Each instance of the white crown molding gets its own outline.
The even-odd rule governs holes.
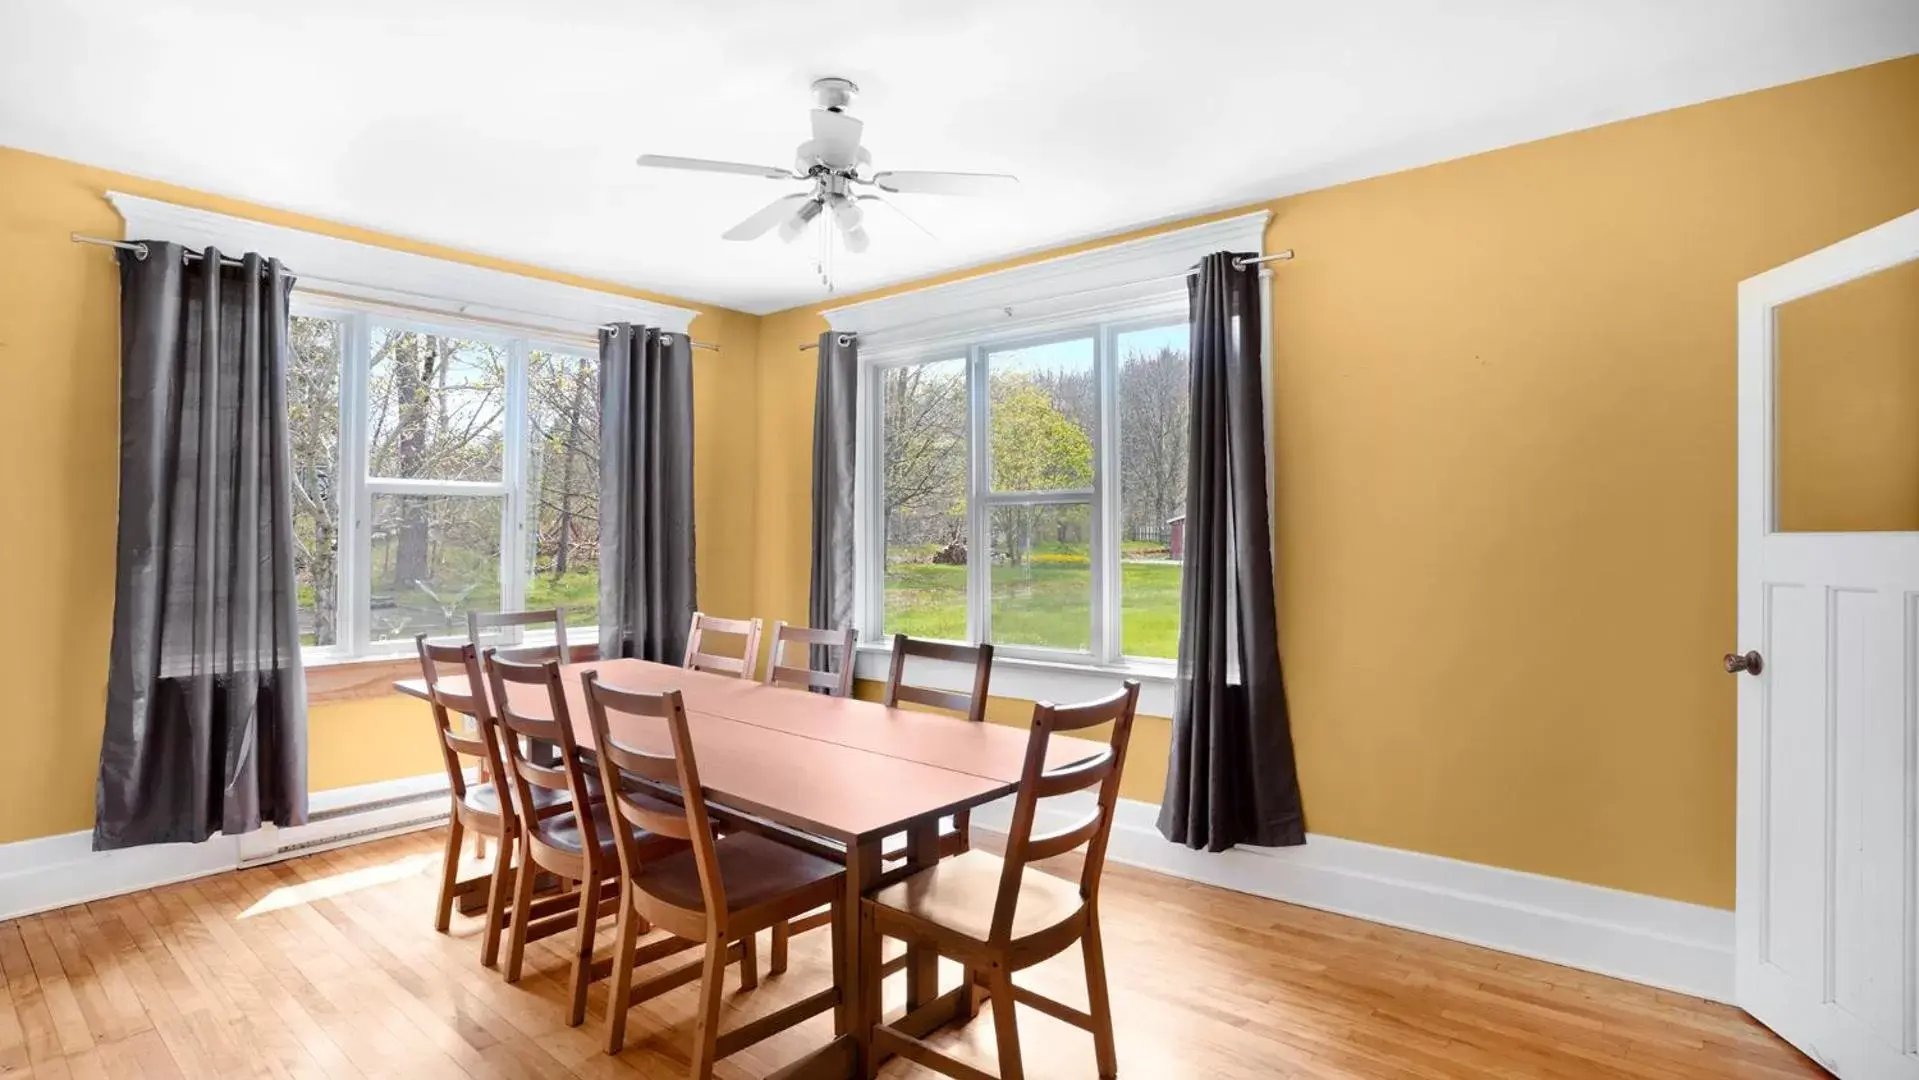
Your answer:
[[[1194,851],[1164,839],[1157,830],[1158,805],[1122,798],[1117,805],[1107,854],[1113,861],[1257,896],[1284,901],[1726,1003],[1734,1001],[1734,912],[1513,870],[1320,835],[1309,835],[1306,845],[1292,848],[1237,847],[1222,853]],[[1034,827],[1035,835],[1076,826],[1093,807],[1088,792],[1042,800]],[[1000,800],[972,812],[976,827],[1003,835],[1011,822],[1011,800]]]
[[[111,191],[105,195],[124,220],[127,240],[172,241],[196,248],[212,245],[231,256],[254,251],[280,260],[296,275],[296,291],[304,286],[375,305],[383,302],[471,319],[524,323],[571,337],[596,338],[599,325],[622,320],[685,334],[695,310],[568,285]]]
[[[823,314],[832,330],[858,332],[864,356],[954,339],[975,339],[1013,329],[1134,308],[1172,296],[1183,300],[1185,289],[1178,277],[1208,254],[1223,250],[1263,254],[1265,230],[1273,215],[1262,210],[931,286],[825,310]]]

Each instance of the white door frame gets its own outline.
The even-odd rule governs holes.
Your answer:
[[[1902,919],[1900,926],[1902,1048],[1860,1038],[1855,1019],[1834,1003],[1834,885],[1836,789],[1830,753],[1826,765],[1824,981],[1809,997],[1786,994],[1784,972],[1766,961],[1772,821],[1769,816],[1771,719],[1766,715],[1770,666],[1756,677],[1738,676],[1737,1002],[1845,1080],[1919,1077],[1919,925],[1919,806],[1914,806],[1919,774],[1919,740],[1913,729],[1919,713],[1919,686],[1908,676],[1904,697],[1905,786]],[[1774,449],[1776,433],[1776,310],[1783,304],[1919,258],[1919,211],[1915,211],[1745,281],[1738,289],[1738,649],[1759,650],[1770,660],[1763,552],[1773,552],[1873,579],[1870,585],[1905,597],[1907,648],[1919,639],[1919,594],[1911,583],[1918,535],[1911,533],[1779,533]],[[1827,739],[1835,738],[1828,704]]]

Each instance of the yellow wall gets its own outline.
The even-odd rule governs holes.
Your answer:
[[[69,232],[118,237],[122,224],[102,193],[115,190],[602,290],[671,301],[622,287],[403,240],[0,147],[0,450],[8,465],[4,492],[8,527],[0,531],[0,572],[4,572],[7,615],[0,622],[0,654],[27,668],[14,682],[0,727],[0,842],[86,829],[91,822],[113,599],[117,474],[118,281],[111,252],[69,242]],[[721,353],[695,353],[698,554],[702,602],[728,610],[747,607],[753,596],[751,472],[756,455],[750,429],[725,420],[755,410],[757,318],[708,306],[692,324],[695,339],[721,344]],[[310,783],[317,790],[433,771],[441,768],[425,712],[419,704],[395,698],[317,706],[309,719]]]
[[[1735,691],[1716,659],[1735,644],[1735,287],[1740,280],[1919,206],[1919,58],[1908,59],[1276,201],[1267,247],[1298,250],[1275,277],[1278,604],[1307,816],[1312,831],[1723,907],[1733,904]],[[797,349],[825,327],[813,309],[768,315],[761,325],[759,613],[792,619],[805,614],[813,355]],[[1167,725],[1143,725],[1127,794],[1156,801]]]
[[[1784,305],[1777,313],[1777,458],[1780,527],[1790,531],[1919,531],[1919,260]]]
[[[1313,831],[1721,906],[1733,902],[1734,689],[1715,662],[1734,642],[1734,307],[1737,281],[1919,205],[1919,57],[1891,63],[1273,202],[1268,245],[1300,252],[1277,272],[1274,328],[1280,618],[1308,816]],[[7,656],[51,656],[47,679],[22,681],[9,704],[0,764],[0,841],[83,828],[89,821],[112,593],[117,295],[111,257],[67,242],[69,231],[114,235],[119,221],[99,195],[109,187],[488,265],[500,264],[22,153],[0,151],[0,437],[17,468],[7,484],[12,521],[0,557],[8,575]],[[693,328],[726,351],[697,359],[701,604],[719,613],[805,618],[813,356],[797,350],[824,327],[813,309],[754,318],[712,309]],[[387,729],[408,731],[402,775],[434,767],[421,714],[378,700],[315,709],[311,733],[314,787],[365,782],[384,772],[368,758]],[[1168,734],[1164,720],[1141,723],[1125,793],[1156,801]],[[1019,723],[1026,703],[1000,700],[994,718]]]

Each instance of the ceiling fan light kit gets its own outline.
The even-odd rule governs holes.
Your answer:
[[[811,137],[798,145],[792,169],[704,159],[647,154],[637,158],[639,166],[807,182],[809,190],[783,195],[721,234],[728,241],[754,241],[776,227],[783,242],[795,242],[816,219],[827,218],[831,225],[820,230],[820,252],[815,265],[827,290],[832,291],[832,257],[836,246],[855,254],[866,251],[870,243],[861,202],[884,202],[922,232],[931,233],[880,195],[856,192],[857,187],[871,187],[890,193],[972,196],[990,196],[1017,188],[1017,178],[1003,174],[913,171],[871,171],[872,154],[862,143],[864,123],[846,112],[859,88],[850,79],[828,76],[812,83]]]

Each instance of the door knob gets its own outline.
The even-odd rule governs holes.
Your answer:
[[[1743,654],[1729,653],[1724,656],[1724,668],[1729,675],[1744,672],[1757,677],[1763,670],[1763,657],[1756,651],[1749,651]]]

